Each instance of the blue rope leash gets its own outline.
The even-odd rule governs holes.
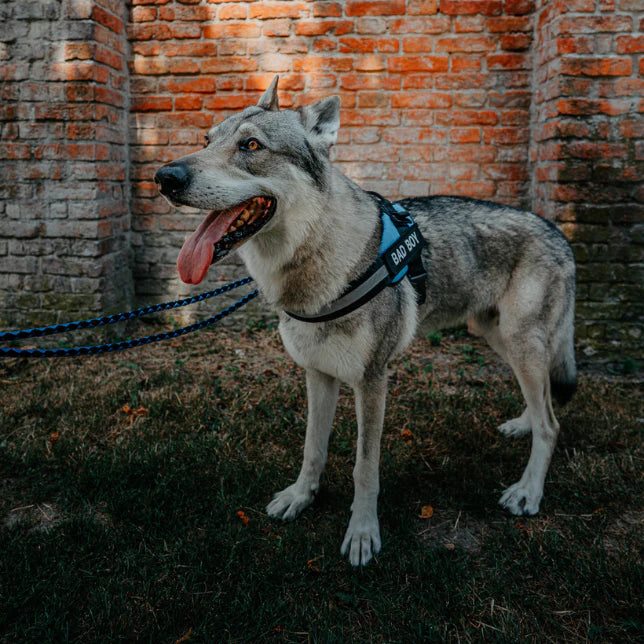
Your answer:
[[[222,311],[204,320],[176,330],[131,339],[126,341],[89,346],[51,349],[25,349],[0,347],[0,358],[5,357],[73,357],[81,355],[93,355],[123,350],[184,335],[212,325],[245,305],[259,294],[256,288]],[[52,335],[81,329],[94,328],[138,318],[148,314],[181,307],[215,297],[251,282],[252,277],[247,277],[211,291],[180,300],[142,307],[131,311],[90,319],[23,330],[0,332],[0,341],[7,341]]]

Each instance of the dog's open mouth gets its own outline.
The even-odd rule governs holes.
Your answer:
[[[177,265],[181,279],[186,283],[197,284],[203,280],[211,263],[222,258],[254,234],[268,222],[275,212],[276,201],[273,197],[258,196],[225,210],[211,212],[184,244],[177,259]]]

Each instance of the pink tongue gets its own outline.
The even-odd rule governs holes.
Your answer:
[[[230,226],[243,211],[248,202],[224,211],[211,211],[195,232],[185,241],[177,259],[177,265],[180,277],[186,284],[199,284],[204,278],[212,261],[214,250],[214,245],[223,237]]]

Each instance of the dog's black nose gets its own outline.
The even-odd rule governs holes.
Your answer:
[[[162,191],[166,193],[180,193],[187,187],[190,181],[190,170],[184,163],[172,163],[162,166],[156,173],[154,179],[156,183],[160,185]]]

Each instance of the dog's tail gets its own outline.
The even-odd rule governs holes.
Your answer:
[[[569,330],[560,343],[558,349],[555,353],[550,370],[550,379],[552,395],[559,404],[563,405],[570,401],[574,394],[577,388],[577,371],[574,348],[574,325],[571,319],[567,326]]]

